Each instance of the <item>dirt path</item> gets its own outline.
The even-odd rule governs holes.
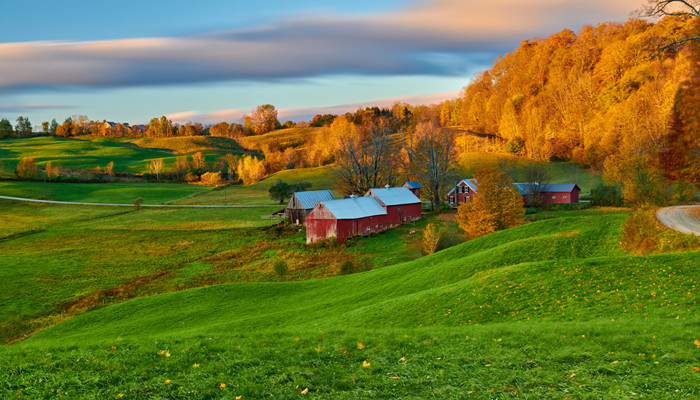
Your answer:
[[[688,234],[693,234],[700,237],[700,213],[697,211],[700,210],[700,205],[689,205],[687,206],[677,206],[661,208],[656,213],[657,219],[666,226],[672,229]]]
[[[0,199],[40,203],[71,205],[101,206],[124,207],[135,207],[134,204],[97,203],[73,202],[62,201],[42,200],[5,196],[0,196]],[[161,205],[150,205],[142,204],[141,208],[246,208],[279,207],[276,205],[171,205],[167,204]]]

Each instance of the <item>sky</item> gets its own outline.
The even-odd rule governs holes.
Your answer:
[[[388,106],[397,101],[413,104],[429,104],[455,98],[475,74],[488,68],[498,56],[515,50],[523,40],[548,36],[564,29],[578,30],[584,25],[612,21],[624,22],[644,0],[355,0],[351,1],[269,0],[262,2],[223,0],[122,0],[110,3],[91,0],[24,0],[3,2],[0,9],[5,17],[0,28],[0,116],[14,122],[19,115],[27,116],[35,127],[54,118],[59,122],[72,115],[86,115],[91,119],[139,124],[164,114],[177,123],[192,121],[210,124],[222,121],[237,122],[259,104],[273,104],[279,111],[279,120],[308,120],[315,114],[351,112],[363,106]]]

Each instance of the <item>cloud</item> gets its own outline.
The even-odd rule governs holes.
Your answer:
[[[259,27],[179,37],[152,38],[83,42],[63,42],[49,41],[0,44],[0,89],[40,87],[115,87],[225,81],[251,81],[289,79],[339,74],[380,75],[396,74],[463,75],[477,66],[483,66],[484,53],[490,58],[515,48],[520,41],[537,36],[545,36],[565,28],[578,29],[581,25],[610,20],[624,20],[638,4],[638,0],[535,0],[531,1],[513,0],[440,0],[413,4],[397,12],[373,15],[302,18]]]
[[[427,105],[440,103],[446,100],[452,100],[459,96],[459,91],[433,94],[397,97],[393,97],[356,103],[317,107],[291,108],[286,108],[278,109],[278,119],[282,121],[293,120],[291,121],[309,120],[318,114],[330,114],[341,115],[349,112],[353,112],[360,108],[376,106],[381,107],[388,107],[396,103],[404,103],[412,105]],[[167,115],[167,118],[177,123],[186,123],[192,121],[197,121],[204,124],[213,124],[224,121],[229,122],[238,122],[244,116],[250,113],[250,110],[230,109],[204,113],[194,111],[186,111]]]
[[[24,112],[30,110],[35,110],[58,109],[65,109],[73,107],[69,105],[51,104],[0,104],[0,112]]]

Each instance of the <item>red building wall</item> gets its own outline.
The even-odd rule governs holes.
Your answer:
[[[457,199],[457,204],[454,203],[455,191],[451,192],[449,200],[450,205],[458,206],[458,205],[473,199],[473,197],[476,192],[471,189],[465,182],[461,182],[457,185],[461,188],[466,187],[470,190],[466,193],[456,193]]]
[[[315,208],[306,218],[306,223],[307,243],[311,243],[323,240],[329,237],[336,237],[337,242],[341,244],[345,242],[349,237],[360,235],[365,236],[388,228],[386,215],[380,215],[354,219],[344,219],[338,220],[321,204]]]
[[[579,203],[579,191],[576,187],[570,192],[548,192],[542,193],[542,204],[558,204]],[[528,205],[528,196],[523,194],[523,201],[524,205]]]
[[[410,222],[420,219],[422,216],[421,203],[392,206],[387,206],[386,209],[387,213],[385,221],[385,225],[393,226],[401,224],[401,223]]]

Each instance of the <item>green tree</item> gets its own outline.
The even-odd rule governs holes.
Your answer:
[[[312,184],[308,182],[302,182],[295,184],[290,185],[278,179],[268,190],[270,197],[274,200],[279,200],[280,204],[284,203],[285,199],[290,198],[295,192],[299,192],[307,190],[311,188]]]
[[[473,239],[493,232],[522,224],[524,220],[524,210],[522,198],[518,191],[514,186],[511,179],[502,171],[487,169],[483,169],[475,172],[474,177],[477,181],[477,191],[472,200],[459,205],[457,216],[457,222],[468,238]]]
[[[56,134],[56,130],[58,126],[58,124],[56,120],[54,119],[52,119],[49,130],[50,134],[54,135]]]
[[[14,132],[13,133],[13,129],[12,125],[8,119],[4,118],[3,117],[0,121],[0,138],[5,138],[12,137]]]
[[[15,127],[15,130],[19,138],[28,137],[32,132],[32,127],[31,123],[27,117],[19,116],[16,121],[17,123]]]

